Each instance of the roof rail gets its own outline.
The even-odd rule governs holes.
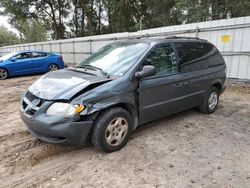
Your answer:
[[[140,36],[132,36],[124,39],[133,40],[138,39],[142,39],[142,37]]]
[[[206,39],[201,39],[197,37],[188,37],[178,36],[172,35],[174,36],[168,36],[164,38],[167,39],[175,38],[186,39],[195,39],[204,40]]]

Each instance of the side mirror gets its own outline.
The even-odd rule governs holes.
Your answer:
[[[12,60],[10,61],[15,62],[16,60],[16,58],[14,57],[10,59]]]
[[[154,66],[150,65],[145,65],[142,70],[142,71],[137,72],[135,73],[135,77],[140,79],[141,78],[152,76],[156,74],[156,71]]]

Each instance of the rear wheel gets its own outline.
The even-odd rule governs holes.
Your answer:
[[[96,119],[95,124],[94,130],[92,136],[92,143],[93,143],[95,147],[104,152],[110,153],[119,150],[126,145],[127,142],[132,131],[132,120],[131,116],[125,109],[118,107],[114,108],[112,108],[105,111]]]
[[[8,71],[5,69],[0,68],[0,80],[4,80],[4,79],[8,78],[9,74],[8,76]]]
[[[199,105],[199,110],[203,113],[207,114],[211,114],[212,113],[217,109],[219,101],[219,92],[217,88],[216,87],[212,87],[208,92],[204,100],[200,106]]]
[[[50,64],[48,68],[49,73],[50,72],[53,71],[58,70],[58,66],[54,64]]]

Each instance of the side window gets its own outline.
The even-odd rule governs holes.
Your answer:
[[[33,52],[33,58],[46,57],[48,55],[45,53],[37,52]]]
[[[211,55],[210,52],[212,52],[214,47],[210,44],[209,43],[197,42],[185,42],[181,43],[176,43],[176,47],[180,60],[180,68],[181,72],[190,72],[194,71],[201,70],[208,68],[208,59]]]
[[[211,55],[209,59],[209,67],[213,67],[220,66],[225,64],[225,62],[222,56],[218,50],[216,50],[218,49],[214,47]]]
[[[177,67],[175,55],[174,51],[171,44],[167,44],[163,45],[153,48],[146,57],[143,63],[141,68],[145,65],[151,65],[155,67],[156,69],[156,75],[158,76],[162,76],[171,74],[177,72],[178,68]]]
[[[31,58],[32,56],[30,52],[25,52],[27,53],[22,53],[15,56],[16,59],[18,60]]]

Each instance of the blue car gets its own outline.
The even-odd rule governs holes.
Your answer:
[[[0,58],[0,80],[6,79],[10,76],[20,75],[24,75],[52,71],[59,69],[63,69],[64,67],[64,62],[62,56],[51,53],[39,51],[32,51],[28,50],[30,51],[25,51],[13,52],[8,54],[1,57]]]

